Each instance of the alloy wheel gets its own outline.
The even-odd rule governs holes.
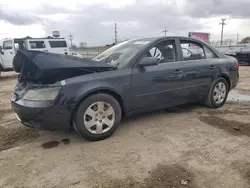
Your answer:
[[[219,82],[219,84],[218,82],[214,88],[213,94],[213,98],[215,103],[218,104],[222,103],[226,97],[227,88],[225,84],[223,82]]]

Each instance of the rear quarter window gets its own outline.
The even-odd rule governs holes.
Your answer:
[[[209,59],[218,58],[214,52],[209,49],[205,46],[204,47],[206,58],[207,59]]]
[[[49,41],[49,43],[52,49],[53,48],[66,48],[67,46],[67,45],[66,41]]]

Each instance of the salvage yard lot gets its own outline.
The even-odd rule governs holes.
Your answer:
[[[76,133],[54,132],[41,131],[27,128],[17,122],[10,106],[10,95],[17,79],[14,73],[4,73],[0,79],[0,187],[27,187],[31,188],[40,187],[52,188],[53,187],[94,188],[145,187],[162,187],[213,188],[245,188],[250,187],[250,108],[249,101],[242,101],[238,96],[230,95],[230,99],[224,107],[216,110],[196,105],[191,105],[159,112],[151,113],[125,119],[113,136],[105,140],[97,142],[91,142],[81,139]],[[240,81],[236,90],[239,95],[243,94],[247,100],[250,95],[250,67],[240,67]]]

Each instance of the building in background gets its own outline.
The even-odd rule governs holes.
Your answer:
[[[210,33],[198,32],[189,32],[188,35],[189,37],[205,41],[205,42],[210,43]]]

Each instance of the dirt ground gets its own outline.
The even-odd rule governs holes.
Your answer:
[[[12,73],[3,74],[0,80],[0,187],[27,188],[45,187],[50,188],[62,188],[66,187],[79,188],[126,188],[130,187],[163,188],[250,188],[250,67],[240,67],[240,81],[236,90],[231,92],[226,105],[218,110],[213,110],[197,105],[185,106],[164,111],[141,115],[124,120],[113,136],[108,139],[97,142],[89,142],[79,137],[75,133],[53,132],[41,131],[27,128],[18,123],[11,110],[10,103],[10,94],[16,82],[16,75]]]

